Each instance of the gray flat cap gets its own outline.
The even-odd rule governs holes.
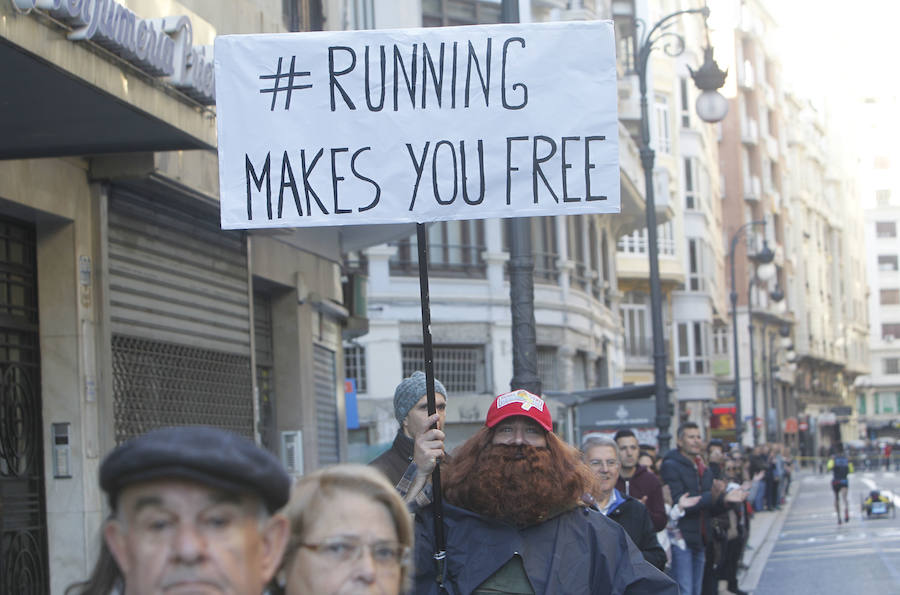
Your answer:
[[[100,486],[108,495],[112,509],[116,508],[118,497],[122,489],[132,484],[156,479],[173,478],[193,481],[232,493],[254,494],[263,501],[270,512],[280,509],[289,498],[291,480],[278,459],[272,454],[245,437],[217,428],[205,426],[184,426],[157,429],[134,438],[120,445],[106,456],[100,467]]]

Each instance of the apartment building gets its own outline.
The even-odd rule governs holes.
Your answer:
[[[896,96],[864,97],[857,105],[860,116],[860,130],[865,142],[859,158],[861,206],[864,210],[866,258],[865,263],[869,284],[868,307],[870,330],[868,339],[870,374],[857,380],[856,412],[858,417],[858,438],[900,438],[900,320],[900,299],[894,299],[900,292],[900,269],[896,264],[900,256],[898,229],[900,225],[900,187],[895,169],[900,157],[890,137],[900,126],[896,110],[900,105]]]
[[[723,252],[719,238],[722,219],[717,127],[704,123],[695,113],[694,105],[698,93],[689,73],[702,62],[702,45],[706,38],[705,20],[699,15],[684,15],[673,22],[669,30],[685,39],[685,51],[673,59],[659,46],[651,55],[647,78],[651,145],[655,153],[654,183],[657,212],[659,268],[664,298],[664,329],[668,367],[676,420],[690,420],[707,427],[722,382],[728,377],[727,309],[724,288]],[[653,382],[652,337],[650,322],[647,250],[647,232],[645,227],[618,239],[617,270],[622,296],[620,310],[624,331],[626,365],[625,382]],[[625,74],[620,81],[620,118],[636,138],[639,134],[640,118],[638,83],[630,62],[647,29],[640,26],[635,37],[633,19],[652,25],[671,11],[703,7],[701,2],[635,2],[617,1],[611,4],[620,42],[619,58],[624,61]]]
[[[788,299],[794,318],[793,345],[796,352],[793,385],[796,410],[788,406],[788,415],[796,411],[800,420],[808,425],[808,433],[801,445],[808,454],[857,437],[853,409],[856,402],[856,379],[868,371],[866,339],[869,320],[864,306],[867,290],[862,213],[859,202],[854,163],[839,150],[840,129],[829,127],[827,113],[808,101],[791,96],[787,101],[787,114],[792,124],[788,132],[789,201],[787,207],[790,229],[785,246],[794,271],[787,289]]]
[[[728,116],[722,124],[719,145],[723,179],[721,239],[730,271],[728,282],[737,302],[728,332],[733,334],[736,324],[740,377],[731,381],[739,383],[741,421],[744,444],[753,444],[780,437],[784,429],[784,413],[779,414],[773,395],[782,383],[790,384],[789,379],[781,377],[772,382],[769,368],[777,347],[774,337],[791,333],[790,300],[785,301],[785,286],[793,273],[785,242],[788,227],[784,219],[784,194],[786,190],[785,154],[788,123],[784,113],[780,65],[767,40],[771,39],[777,25],[764,2],[753,0],[745,2],[716,2],[711,8],[722,17],[716,19],[716,39],[724,54],[730,55],[730,71],[735,75],[725,84],[731,107]],[[757,257],[766,250],[774,252],[774,266],[760,267]],[[720,404],[734,403],[734,391],[723,390]],[[797,432],[796,423],[787,427],[793,435]]]

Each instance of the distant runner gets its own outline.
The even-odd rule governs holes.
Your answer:
[[[833,475],[832,480],[832,488],[834,492],[834,501],[838,519],[838,525],[841,525],[841,516],[839,498],[839,494],[842,498],[844,503],[844,523],[849,522],[848,487],[849,483],[848,479],[848,475],[854,471],[853,465],[844,454],[843,446],[839,444],[836,448],[836,452],[829,460],[827,464],[827,470],[831,471]]]

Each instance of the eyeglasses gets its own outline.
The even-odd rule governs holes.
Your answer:
[[[618,467],[619,463],[617,460],[612,460],[602,461],[597,459],[593,459],[589,463],[591,467],[602,469],[612,469]]]
[[[375,563],[382,566],[397,565],[403,563],[409,552],[409,548],[398,542],[390,541],[378,541],[371,543],[366,543],[355,539],[342,537],[328,540],[318,543],[300,543],[299,547],[310,549],[335,563],[344,563],[356,561],[361,557],[363,549],[368,549]]]

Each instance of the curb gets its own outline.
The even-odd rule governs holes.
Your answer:
[[[801,490],[801,474],[792,480],[793,493],[787,497],[785,503],[777,513],[774,519],[770,524],[763,538],[752,551],[752,556],[747,563],[748,568],[739,579],[739,586],[742,590],[753,592],[758,585],[763,570],[777,540],[772,538],[773,534],[777,537],[780,533],[788,515],[792,509],[794,503]]]

